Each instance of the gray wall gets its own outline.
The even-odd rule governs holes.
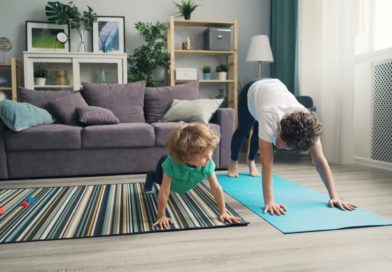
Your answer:
[[[240,82],[257,77],[257,63],[246,63],[246,56],[250,40],[253,35],[261,34],[265,34],[269,35],[270,15],[270,0],[196,0],[194,1],[201,6],[192,14],[192,19],[199,20],[207,20],[230,21],[234,18],[238,18],[239,28],[238,36],[239,38],[239,78]],[[132,53],[133,49],[141,45],[142,40],[134,28],[134,24],[139,21],[148,22],[157,22],[155,21],[167,22],[169,17],[176,14],[176,9],[172,0],[114,0],[104,1],[82,0],[73,0],[81,11],[85,10],[87,5],[91,6],[98,15],[125,16],[126,42],[126,49],[127,53]],[[0,37],[6,37],[10,39],[13,44],[12,50],[6,53],[6,60],[8,61],[10,57],[15,56],[21,60],[23,56],[22,53],[26,48],[25,25],[25,20],[40,21],[46,21],[44,10],[47,1],[41,0],[0,0]],[[269,65],[265,64],[262,70],[269,74]],[[2,53],[0,53],[0,62],[3,61]],[[70,41],[73,46],[75,42]],[[67,3],[70,1],[61,1]]]

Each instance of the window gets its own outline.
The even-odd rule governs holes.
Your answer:
[[[392,48],[392,18],[391,14],[392,6],[392,1],[388,0],[357,0],[357,15],[356,48],[356,54],[363,54],[388,48]]]

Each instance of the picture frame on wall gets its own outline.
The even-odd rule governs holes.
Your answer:
[[[125,16],[97,16],[97,21],[93,25],[93,52],[98,53],[125,53]]]
[[[70,52],[70,42],[68,38],[70,31],[68,24],[56,24],[48,22],[30,21],[26,21],[26,50],[30,52]]]

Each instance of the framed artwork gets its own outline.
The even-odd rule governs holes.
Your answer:
[[[68,38],[70,32],[68,24],[57,24],[46,22],[26,21],[26,47],[27,51],[32,52],[69,52],[70,47],[70,43]],[[63,38],[66,37],[66,39]]]
[[[96,21],[93,25],[93,52],[110,53],[125,53],[125,16],[98,16]]]

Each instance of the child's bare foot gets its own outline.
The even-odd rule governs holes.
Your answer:
[[[239,176],[238,169],[238,162],[236,161],[230,160],[229,165],[228,172],[228,176],[231,177],[237,177]]]
[[[249,173],[250,175],[255,177],[256,176],[260,176],[260,174],[258,170],[257,166],[254,160],[248,160]]]

